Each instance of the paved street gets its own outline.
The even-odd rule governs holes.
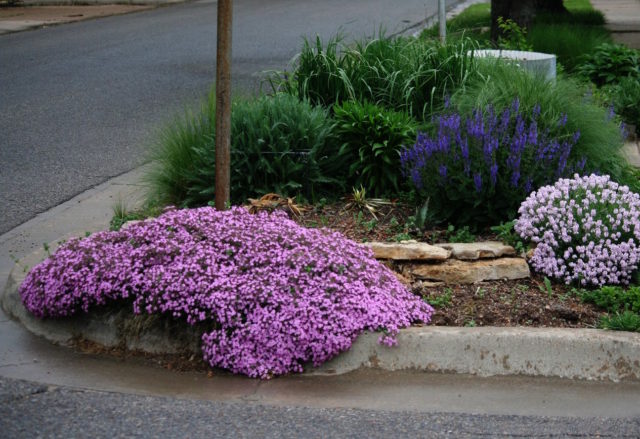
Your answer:
[[[138,166],[145,161],[145,146],[152,141],[160,126],[188,105],[192,105],[207,93],[215,76],[216,2],[203,0],[158,9],[0,36],[0,201],[0,234],[87,189]],[[325,39],[339,31],[352,36],[370,35],[382,27],[389,35],[417,24],[437,12],[437,1],[405,0],[391,3],[385,0],[354,0],[347,2],[335,0],[234,0],[233,69],[235,89],[244,93],[256,91],[262,70],[283,69],[300,48],[303,36],[321,35]]]
[[[90,438],[97,437],[186,437],[313,438],[340,438],[344,437],[381,438],[413,438],[418,437],[441,438],[514,437],[538,438],[545,437],[563,438],[598,437],[632,438],[637,436],[640,426],[640,419],[593,419],[461,414],[449,413],[423,413],[412,411],[370,410],[269,406],[249,403],[241,404],[108,393],[75,389],[51,387],[4,379],[0,379],[0,427],[4,437]]]

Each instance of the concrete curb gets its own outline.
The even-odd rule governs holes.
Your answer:
[[[378,333],[364,333],[355,341],[350,350],[319,367],[308,371],[309,375],[325,375],[342,374],[362,368],[375,368],[391,371],[412,369],[433,372],[472,374],[482,376],[519,375],[591,380],[608,380],[616,382],[623,380],[640,381],[640,333],[614,332],[592,329],[516,328],[486,327],[467,328],[426,326],[400,330],[397,346],[391,348],[378,344]],[[20,322],[31,332],[55,343],[67,345],[80,337],[108,347],[118,346],[151,353],[175,353],[198,352],[199,340],[194,331],[177,330],[161,320],[143,316],[132,316],[127,312],[105,312],[58,320],[41,320],[31,316],[21,303],[18,288],[28,269],[46,257],[42,249],[16,263],[0,299],[0,304],[7,314]],[[139,328],[138,332],[122,331],[125,327]]]

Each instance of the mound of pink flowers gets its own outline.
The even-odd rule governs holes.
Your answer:
[[[530,194],[520,207],[515,229],[521,237],[532,241],[536,246],[530,262],[536,270],[569,284],[574,282],[584,285],[628,284],[640,261],[640,196],[627,188],[611,180],[609,176],[590,175],[581,177],[576,174],[573,179],[561,179],[551,186],[545,186]]]
[[[383,331],[380,341],[391,346],[398,329],[416,321],[429,322],[433,310],[429,305],[409,292],[386,267],[376,261],[369,250],[337,233],[322,229],[306,229],[289,220],[284,213],[250,215],[243,207],[221,212],[207,207],[190,210],[173,210],[118,232],[103,232],[67,243],[29,273],[20,289],[23,304],[38,317],[68,316],[114,300],[131,300],[135,313],[167,313],[191,323],[209,322],[213,330],[202,334],[202,348],[205,358],[211,365],[255,377],[267,378],[294,371],[299,372],[308,361],[318,365],[346,350],[363,330]]]

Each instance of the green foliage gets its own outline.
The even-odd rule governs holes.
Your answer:
[[[521,27],[511,19],[505,19],[502,17],[498,17],[497,21],[501,36],[498,39],[498,45],[501,49],[529,51],[533,50],[532,45],[527,42],[526,35],[527,34],[526,29]]]
[[[602,317],[598,326],[603,329],[636,332],[640,332],[640,315],[630,311],[624,311],[624,312]]]
[[[590,53],[583,56],[581,64],[576,69],[579,74],[585,77],[599,86],[616,83],[622,78],[629,77],[640,79],[640,57],[638,51],[629,48],[623,45],[606,43],[598,46]]]
[[[464,84],[475,73],[475,63],[469,51],[477,45],[466,38],[443,46],[435,41],[403,37],[389,38],[382,36],[376,39],[359,41],[347,46],[339,37],[330,39],[325,45],[320,38],[316,38],[315,45],[306,40],[301,52],[296,59],[293,76],[281,75],[271,80],[272,87],[308,100],[313,104],[319,104],[328,107],[347,101],[368,102],[397,111],[406,112],[416,118],[426,120],[433,110],[441,107],[445,97]]]
[[[498,239],[502,242],[513,247],[516,251],[517,254],[521,254],[526,251],[525,245],[518,235],[514,229],[515,224],[515,220],[505,222],[501,222],[499,225],[491,227],[490,230],[497,234]]]
[[[417,124],[411,117],[406,114],[393,111],[371,104],[348,101],[334,107],[335,130],[338,140],[342,144],[338,154],[339,162],[350,165],[346,181],[348,185],[363,186],[367,191],[375,196],[394,194],[398,192],[400,172],[399,157],[400,148],[414,139],[416,134]]]
[[[632,286],[627,289],[617,286],[606,286],[599,289],[590,291],[588,290],[581,290],[579,294],[583,302],[592,303],[610,312],[618,312],[624,310],[630,310],[637,313],[640,312],[640,286]]]
[[[412,238],[413,237],[409,234],[405,232],[401,232],[393,236],[392,240],[395,242],[399,242],[411,240]]]
[[[423,297],[425,301],[435,308],[444,308],[451,305],[452,293],[452,288],[445,288],[444,292],[440,294],[429,294],[427,297]]]
[[[237,101],[233,103],[231,121],[231,197],[233,202],[242,202],[247,198],[271,192],[292,196],[300,194],[311,199],[324,191],[335,191],[342,188],[338,181],[325,176],[337,175],[340,165],[336,161],[336,148],[332,133],[332,123],[325,111],[286,95],[279,95],[272,98],[264,97],[250,101]],[[154,203],[163,205],[194,206],[206,205],[214,196],[215,168],[215,96],[211,94],[207,102],[198,113],[188,112],[165,129],[160,139],[150,152],[155,165],[146,178],[150,187],[149,199]]]
[[[634,176],[630,167],[620,153],[623,143],[619,127],[616,122],[608,117],[607,110],[588,97],[588,89],[567,77],[558,77],[554,83],[510,65],[498,62],[486,62],[479,66],[479,79],[470,82],[467,87],[452,96],[452,103],[460,112],[471,116],[475,108],[485,108],[491,104],[498,113],[511,105],[515,96],[519,98],[521,110],[530,115],[537,103],[541,110],[538,120],[538,131],[549,130],[549,136],[562,137],[564,132],[580,132],[580,138],[571,153],[586,157],[589,167],[611,176],[613,180],[629,186],[634,190],[639,190],[638,179]],[[559,127],[564,114],[567,118],[566,127]]]
[[[582,57],[594,51],[597,46],[610,41],[610,37],[608,31],[602,26],[579,25],[572,22],[566,23],[557,23],[545,24],[538,22],[529,29],[528,40],[535,51],[539,52],[556,54],[558,61],[570,72],[574,70],[580,63]]]
[[[468,243],[475,242],[475,236],[470,230],[468,226],[456,229],[456,227],[450,224],[447,228],[446,235],[446,241],[453,243]]]
[[[544,293],[546,293],[549,298],[551,298],[553,294],[553,288],[551,282],[549,278],[545,276],[543,279],[543,285],[538,285],[539,290]]]
[[[272,98],[266,96],[256,100],[236,102],[232,108],[231,132],[232,136],[232,199],[240,201],[252,195],[273,192],[283,195],[302,195],[308,199],[314,199],[317,194],[326,192],[332,188],[340,187],[340,182],[334,178],[336,170],[343,166],[335,160],[335,145],[332,135],[332,124],[325,111],[286,95],[277,95]]]
[[[431,221],[429,210],[429,203],[430,199],[428,197],[425,202],[416,208],[416,214],[408,218],[408,228],[416,230],[419,232],[424,232],[429,225]]]
[[[141,220],[145,218],[143,214],[139,212],[131,212],[124,210],[117,206],[113,207],[113,215],[110,221],[109,226],[109,230],[113,231],[117,231],[127,222],[137,220]]]
[[[621,79],[616,85],[609,87],[607,92],[611,98],[615,111],[626,123],[635,125],[637,133],[640,133],[640,78],[627,77]]]

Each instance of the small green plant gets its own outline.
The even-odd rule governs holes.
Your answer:
[[[498,39],[498,45],[501,49],[529,51],[533,50],[533,46],[527,41],[526,35],[527,33],[525,28],[519,26],[516,22],[511,19],[505,19],[502,17],[498,17],[497,21],[501,36]]]
[[[370,232],[376,228],[378,223],[379,222],[375,219],[372,219],[372,220],[364,222],[363,225],[365,229],[369,232]]]
[[[423,299],[435,308],[444,308],[450,305],[453,293],[452,289],[447,287],[442,294],[431,294]]]
[[[447,228],[446,238],[449,242],[454,243],[470,243],[475,241],[475,236],[470,230],[468,226],[463,227],[458,229],[453,225],[450,224]]]
[[[429,197],[420,207],[416,208],[416,214],[408,218],[407,224],[407,228],[414,229],[420,232],[424,232],[430,222],[429,213]]]
[[[611,315],[603,316],[600,320],[598,326],[603,329],[616,330],[621,331],[640,332],[640,315],[631,311],[627,310],[621,313],[616,313]]]
[[[476,323],[474,319],[470,319],[463,325],[466,327],[476,327]]]
[[[402,229],[400,224],[398,220],[395,216],[392,216],[389,221],[388,223],[389,227],[390,227],[395,230],[398,231]]]
[[[348,101],[333,107],[334,118],[336,122],[335,131],[341,145],[338,155],[339,161],[350,164],[347,179],[349,185],[362,186],[375,196],[394,194],[398,192],[400,179],[400,173],[399,152],[402,146],[412,141],[416,134],[417,124],[409,115],[391,110],[373,104]]]
[[[365,210],[369,212],[373,218],[377,220],[376,212],[381,206],[392,204],[388,200],[377,198],[367,198],[367,189],[360,185],[359,189],[354,186],[352,193],[349,197],[346,197],[347,201],[344,208],[346,209],[355,208],[361,212]]]
[[[48,243],[43,243],[43,249],[47,255],[47,256],[51,256],[50,249],[50,247]]]
[[[515,220],[505,222],[501,222],[500,225],[491,227],[490,230],[497,234],[498,239],[504,243],[511,246],[515,249],[517,254],[521,254],[525,252],[526,248],[524,242],[520,238],[518,234],[514,231]]]
[[[485,295],[486,291],[481,287],[478,287],[475,293],[474,292],[474,296],[479,298],[482,299],[486,296]]]
[[[125,223],[129,221],[140,220],[145,218],[144,214],[138,212],[130,211],[122,200],[118,200],[112,207],[113,215],[111,221],[110,219],[109,228],[111,231],[115,231],[119,230]],[[86,235],[87,238],[90,235]]]
[[[553,294],[553,288],[551,282],[549,278],[545,276],[543,279],[543,283],[542,285],[538,284],[538,287],[541,292],[546,293],[549,298],[551,298]]]
[[[407,241],[412,239],[412,236],[405,232],[403,232],[395,235],[392,239],[393,241],[398,242]]]

